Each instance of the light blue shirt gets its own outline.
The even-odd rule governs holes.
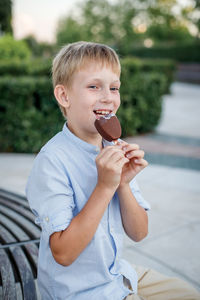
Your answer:
[[[86,203],[93,191],[97,183],[97,170],[95,162],[96,157],[100,151],[96,146],[89,144],[72,134],[67,127],[65,122],[62,131],[53,137],[41,150],[35,159],[34,164],[27,183],[26,192],[29,203],[32,210],[36,217],[36,223],[40,225],[42,229],[38,262],[38,283],[41,294],[43,300],[57,299],[84,300],[88,299],[103,300],[121,300],[131,292],[123,283],[123,276],[129,279],[134,293],[137,293],[137,276],[135,271],[128,262],[121,258],[124,232],[120,213],[119,200],[116,192],[103,216],[95,234],[91,241],[77,259],[69,266],[63,266],[57,263],[53,258],[49,244],[49,238],[52,233],[64,230],[68,227],[73,217],[79,213]],[[134,178],[130,184],[133,193],[139,204],[144,208],[148,210],[150,208],[148,203],[143,199],[135,179]],[[111,143],[103,141],[105,146]]]

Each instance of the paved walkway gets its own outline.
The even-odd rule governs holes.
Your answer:
[[[155,134],[148,134],[134,138],[128,138],[127,141],[137,143],[144,149],[147,154],[146,156],[147,160],[154,164],[158,164],[187,169],[200,170],[200,91],[200,86],[196,85],[179,83],[174,83],[171,88],[171,95],[164,96],[163,103],[163,114],[159,125]]]
[[[147,169],[137,176],[140,184],[144,197],[150,201],[152,209],[149,215],[149,235],[145,240],[137,244],[133,244],[127,237],[124,255],[132,262],[154,268],[166,274],[183,278],[200,290],[200,217],[200,138],[200,86],[190,84],[174,83],[171,88],[171,94],[164,97],[163,102],[163,113],[160,124],[154,134],[147,134],[142,136],[126,138],[128,142],[136,142],[145,150],[147,159],[150,163]]]
[[[200,232],[200,221],[199,217],[200,211],[200,169],[199,165],[200,159],[200,120],[199,116],[200,108],[200,86],[186,84],[176,83],[172,85],[172,94],[164,97],[164,105],[163,116],[155,134],[143,135],[145,136],[126,138],[130,142],[138,142],[145,151],[150,164],[145,171],[138,175],[138,180],[144,197],[150,202],[152,209],[149,213],[149,235],[145,240],[139,243],[134,243],[127,238],[125,240],[124,257],[132,263],[152,267],[166,274],[181,277],[189,282],[200,290],[200,242],[199,238]],[[24,154],[0,154],[0,187],[23,194],[26,181],[34,159],[34,155]]]

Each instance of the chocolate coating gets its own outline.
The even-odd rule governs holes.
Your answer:
[[[100,117],[100,119],[96,119],[94,124],[97,130],[104,139],[111,142],[117,140],[121,135],[121,126],[119,121],[116,115],[112,114],[110,115],[108,115]]]

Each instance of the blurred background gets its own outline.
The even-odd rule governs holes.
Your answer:
[[[54,100],[51,85],[51,61],[53,56],[64,44],[80,40],[93,41],[108,44],[116,50],[120,57],[122,65],[122,83],[121,94],[122,104],[118,114],[123,128],[123,136],[129,136],[149,132],[155,129],[161,117],[162,109],[162,96],[169,93],[172,82],[177,81],[200,83],[200,2],[192,0],[147,0],[139,1],[125,0],[121,1],[115,0],[57,1],[46,1],[0,0],[0,86],[1,104],[0,121],[3,125],[0,129],[0,134],[4,141],[0,146],[0,151],[13,152],[37,152],[45,142],[61,128],[63,120]]]
[[[64,121],[54,98],[51,80],[51,61],[56,52],[65,44],[81,40],[105,43],[114,48],[120,57],[122,68],[121,105],[118,114],[122,127],[123,139],[129,142],[138,143],[145,151],[149,166],[137,177],[144,197],[150,202],[152,209],[149,215],[149,235],[145,240],[137,244],[125,239],[124,257],[133,263],[152,267],[166,274],[181,277],[200,290],[200,243],[199,239],[200,229],[200,73],[200,0],[75,0],[71,1],[59,0],[28,0],[0,0],[0,188],[24,195],[24,188],[35,156],[44,144],[62,128]],[[0,195],[0,225],[8,228],[9,221],[1,221],[9,219],[16,220],[6,206],[5,194]],[[0,229],[0,243],[6,243],[2,237]]]

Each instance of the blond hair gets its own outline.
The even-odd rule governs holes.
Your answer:
[[[120,75],[121,69],[119,59],[116,53],[113,49],[106,45],[97,43],[80,41],[80,42],[71,43],[63,47],[54,58],[52,66],[52,77],[54,89],[56,85],[60,84],[64,85],[69,88],[73,78],[74,73],[84,68],[88,62],[88,61],[92,61],[99,64],[104,65],[111,68],[114,73]],[[67,117],[64,108],[59,105],[64,117]]]

